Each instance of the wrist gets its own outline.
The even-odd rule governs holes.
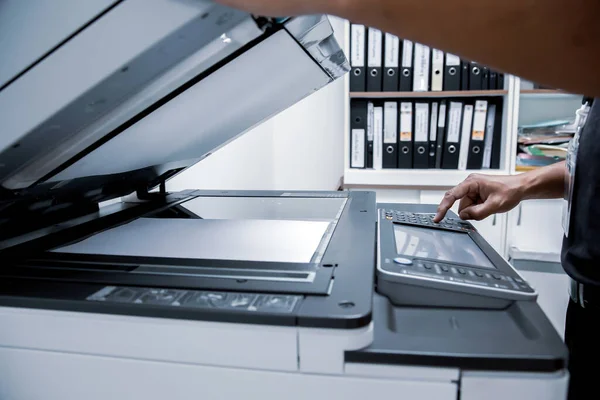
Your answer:
[[[565,161],[541,168],[518,176],[520,180],[519,184],[523,194],[522,200],[559,198],[563,196],[565,177]]]
[[[518,181],[518,188],[520,199],[520,201],[533,199],[540,185],[540,180],[538,175],[532,172],[533,173],[524,173],[516,177]]]

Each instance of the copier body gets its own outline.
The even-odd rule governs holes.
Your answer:
[[[255,16],[202,0],[65,0],[61,2],[7,2],[0,7],[0,54],[0,126],[0,361],[0,397],[18,399],[207,397],[212,398],[360,398],[380,396],[445,399],[564,398],[568,381],[564,345],[535,301],[517,298],[467,307],[454,296],[444,308],[444,291],[428,304],[432,289],[401,280],[408,296],[394,296],[401,287],[377,274],[381,239],[380,208],[430,212],[425,206],[378,205],[372,192],[203,191],[196,188],[174,194],[166,191],[166,181],[210,155],[260,123],[347,74],[348,62],[326,16],[271,18]]]

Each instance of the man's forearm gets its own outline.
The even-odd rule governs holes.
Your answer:
[[[522,182],[523,196],[523,200],[540,199],[562,198],[564,193],[566,171],[565,162],[561,162],[555,164],[522,174],[520,178]]]
[[[315,12],[325,12],[338,15],[352,21],[376,27],[387,32],[476,61],[502,71],[549,86],[591,96],[600,96],[600,0],[513,0],[491,1],[456,0],[309,0],[303,4],[313,2]]]

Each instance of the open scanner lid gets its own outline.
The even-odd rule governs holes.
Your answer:
[[[245,132],[340,77],[349,70],[347,59],[335,38],[329,20],[324,15],[274,19],[255,16],[204,0],[102,0],[91,2],[65,0],[60,2],[10,2],[0,7],[0,55],[11,60],[0,68],[0,220],[15,216],[18,211],[57,207],[80,202],[97,203],[138,191],[144,193],[199,161]]]

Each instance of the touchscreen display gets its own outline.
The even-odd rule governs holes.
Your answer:
[[[397,253],[401,255],[425,258],[492,269],[496,269],[484,253],[468,235],[463,233],[394,224],[394,231]]]

